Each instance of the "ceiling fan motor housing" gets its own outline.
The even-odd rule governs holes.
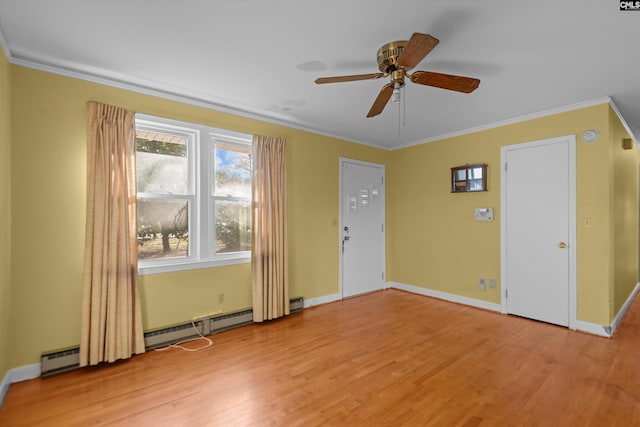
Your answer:
[[[378,69],[385,74],[390,74],[400,68],[397,64],[398,58],[403,51],[407,43],[405,39],[388,43],[384,45],[378,50],[377,55]]]

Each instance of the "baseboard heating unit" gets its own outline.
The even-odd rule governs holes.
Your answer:
[[[196,321],[173,326],[147,332],[144,334],[145,348],[149,350],[173,344],[185,340],[198,337],[198,333],[194,329],[194,325],[200,334],[205,336],[253,323],[253,313],[251,308],[234,312],[200,318]],[[79,347],[72,348],[44,353],[41,358],[41,376],[48,376],[79,368]],[[304,299],[300,297],[290,299],[290,312],[294,313],[304,310]]]
[[[41,376],[47,376],[75,369],[79,367],[79,347],[57,351],[43,354],[41,358]]]

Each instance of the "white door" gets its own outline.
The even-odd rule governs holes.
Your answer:
[[[572,326],[575,315],[575,136],[569,136],[509,146],[502,149],[502,233],[502,260],[503,310],[508,313],[563,326]]]
[[[383,289],[385,281],[385,204],[384,179],[385,171],[383,165],[369,163],[346,159],[341,159],[341,244],[342,298],[377,290]]]

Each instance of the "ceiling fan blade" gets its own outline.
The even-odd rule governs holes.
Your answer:
[[[432,36],[427,34],[417,33],[413,33],[411,37],[397,60],[398,65],[407,69],[411,69],[417,65],[439,42],[439,40]]]
[[[373,117],[380,114],[383,110],[391,97],[394,89],[394,83],[387,83],[381,90],[367,115],[367,118]]]
[[[362,80],[377,79],[382,77],[385,75],[382,73],[369,73],[371,74],[351,75],[345,76],[327,77],[319,78],[315,80],[316,85],[317,84],[333,83],[342,82],[357,81]]]
[[[471,93],[479,86],[480,80],[475,78],[452,75],[425,71],[417,71],[410,76],[410,80],[415,83],[466,93]]]

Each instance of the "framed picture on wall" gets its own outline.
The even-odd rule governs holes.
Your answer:
[[[487,164],[468,164],[463,166],[459,166],[451,168],[451,193],[487,191]]]

